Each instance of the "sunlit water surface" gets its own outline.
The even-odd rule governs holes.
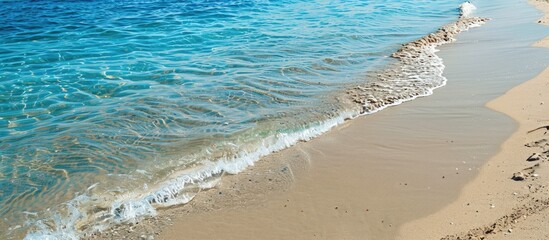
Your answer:
[[[94,185],[94,194],[103,195],[106,207],[122,193],[147,191],[148,187],[166,180],[171,173],[221,158],[230,159],[234,154],[254,151],[254,147],[267,137],[296,133],[334,117],[345,110],[343,105],[332,99],[331,95],[351,83],[367,81],[367,71],[381,66],[400,44],[416,39],[457,18],[460,1],[375,0],[371,1],[280,0],[218,1],[200,0],[170,1],[0,1],[0,231],[6,238],[23,234],[40,219],[53,219],[54,224],[41,225],[54,228],[67,218],[66,202],[92,190],[85,190]]]

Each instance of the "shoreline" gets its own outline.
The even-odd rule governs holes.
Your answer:
[[[244,159],[245,161],[226,162],[224,161],[216,162],[211,169],[197,168],[199,177],[208,180],[209,176],[218,175],[228,173],[234,175],[257,163],[255,157],[262,158],[269,158],[266,153],[274,153],[288,148],[301,141],[308,141],[315,137],[343,124],[348,120],[377,112],[387,107],[396,105],[413,100],[419,97],[431,95],[434,89],[444,86],[447,79],[441,75],[444,68],[441,58],[436,55],[437,47],[455,41],[455,36],[459,33],[484,24],[488,19],[479,17],[469,16],[475,8],[471,3],[465,3],[460,6],[460,17],[454,22],[449,23],[443,26],[437,31],[412,42],[405,44],[396,52],[392,55],[396,61],[392,64],[388,64],[387,68],[370,82],[358,86],[347,91],[341,96],[334,97],[350,106],[350,112],[357,112],[351,115],[344,111],[341,116],[328,120],[320,125],[320,129],[316,128],[306,129],[306,133],[297,133],[298,136],[287,139],[282,139],[275,144],[265,144],[257,153],[251,152],[252,159]],[[152,194],[154,199],[160,198],[167,202],[176,197],[181,188],[197,181],[191,176],[174,174],[176,178],[170,178],[169,185]],[[131,202],[122,205],[115,209],[127,209],[131,210],[136,207],[149,206],[159,201],[148,203],[138,202],[134,208]],[[219,178],[205,183],[209,187],[200,187],[205,184],[197,184],[198,191],[207,191],[211,188],[215,188]],[[185,204],[197,197],[193,194],[192,198],[185,196]],[[170,208],[171,206],[157,205],[158,209]],[[83,236],[90,236],[89,232]],[[239,196],[233,196],[230,200]],[[91,237],[95,236],[92,231]],[[148,212],[155,212],[153,209]],[[309,136],[312,132],[313,136]]]
[[[192,200],[198,192],[207,191],[215,186],[220,180],[220,176],[227,174],[236,175],[245,170],[270,154],[290,148],[300,142],[305,142],[324,134],[342,124],[348,120],[379,111],[387,107],[396,105],[413,100],[419,97],[432,95],[433,90],[446,85],[446,79],[442,74],[444,67],[442,59],[435,54],[438,47],[455,41],[455,36],[459,33],[484,24],[488,19],[479,17],[469,16],[475,8],[472,4],[466,2],[460,5],[460,17],[454,22],[444,25],[437,31],[412,42],[405,44],[396,52],[392,56],[396,61],[370,82],[362,84],[340,96],[334,97],[343,105],[350,105],[334,117],[332,113],[326,113],[330,118],[320,122],[312,124],[302,131],[271,135],[263,139],[255,150],[238,152],[233,158],[225,158],[221,156],[215,161],[198,164],[191,170],[176,171],[160,183],[148,186],[145,193],[131,193],[121,197],[111,205],[112,211],[104,211],[110,208],[103,206],[99,210],[92,204],[89,209],[80,210],[85,221],[78,219],[67,224],[72,233],[57,229],[50,231],[45,227],[26,236],[32,238],[39,238],[43,235],[53,235],[65,237],[80,236],[94,236],[94,232],[105,227],[109,228],[110,224],[120,224],[136,222],[145,217],[157,215],[157,210],[186,204]],[[108,223],[105,225],[95,224],[99,222]]]
[[[345,151],[338,149],[346,146],[336,144],[334,135],[349,138],[358,125],[366,125],[374,119],[388,118],[398,110],[387,109],[380,113],[348,122],[316,139],[306,143],[299,143],[294,147],[283,152],[274,153],[239,175],[232,175],[222,179],[221,184],[199,195],[187,205],[164,209],[161,217],[155,217],[115,229],[109,234],[101,236],[106,238],[120,236],[148,239],[173,239],[190,233],[194,238],[203,239],[219,237],[226,239],[242,238],[242,233],[249,231],[249,238],[272,234],[270,238],[293,236],[292,233],[304,231],[302,238],[334,239],[335,236],[354,239],[358,235],[346,235],[348,231],[385,239],[394,237],[399,226],[432,210],[433,206],[426,206],[437,201],[438,208],[445,207],[443,203],[457,197],[447,190],[449,195],[425,204],[416,211],[401,214],[398,218],[390,216],[402,209],[391,209],[386,206],[389,196],[382,196],[382,199],[376,200],[377,196],[367,196],[369,189],[362,191],[357,195],[369,200],[369,204],[362,206],[363,199],[350,199],[341,196],[314,199],[314,194],[334,194],[334,189],[350,180],[367,180],[368,184],[383,186],[386,177],[390,177],[395,189],[394,194],[405,193],[394,197],[401,199],[422,194],[426,197],[436,197],[441,193],[436,191],[433,196],[424,192],[433,190],[415,186],[411,177],[404,177],[407,173],[406,166],[396,160],[377,164],[383,168],[367,172],[373,175],[365,179],[360,171],[352,172],[343,164],[355,164],[356,170],[369,166],[355,161],[339,162],[329,157],[318,160],[330,150],[337,155],[344,155]],[[458,188],[475,175],[476,166],[472,163],[468,171],[461,172],[460,179],[450,179],[446,182],[432,188],[441,191],[450,185],[452,189]],[[336,219],[343,222],[331,229],[335,232],[319,232],[315,229],[308,228],[307,223],[330,224],[314,218],[322,219],[327,218]],[[383,148],[390,147],[391,137],[399,137],[397,131],[390,133],[383,133],[387,138],[387,145],[380,144],[375,157],[383,156]],[[266,211],[271,214],[272,220],[230,221],[234,219],[253,216],[257,218],[265,215]],[[339,170],[344,173],[357,176],[335,181],[326,177],[344,175]],[[437,165],[440,170],[454,169],[455,161],[450,164]],[[290,223],[296,226],[272,227],[285,222],[289,218],[294,218]],[[366,126],[365,131],[374,135],[376,126]],[[356,229],[366,224],[370,226],[366,230],[357,232]],[[440,147],[439,143],[432,143],[425,137],[424,143]],[[346,186],[344,190],[361,188],[360,184],[351,187]],[[378,140],[368,140],[366,145],[377,144]],[[391,176],[383,176],[390,172],[391,166],[396,169]],[[276,216],[282,210],[293,212]],[[444,156],[443,152],[448,149],[443,147],[438,154]],[[452,140],[447,139],[445,145],[451,146]],[[231,234],[233,227],[239,228],[236,232]],[[451,170],[444,175],[455,174]],[[416,203],[424,199],[411,200]],[[434,179],[424,179],[421,181],[430,181]],[[420,104],[415,100],[412,105]],[[439,177],[439,173],[430,174]],[[376,159],[376,161],[393,159]],[[359,142],[365,139],[354,139]],[[347,219],[345,214],[352,215]],[[336,160],[344,160],[341,156]],[[317,182],[321,178],[325,182]],[[197,229],[201,224],[203,229]],[[380,171],[376,176],[375,171]],[[162,228],[162,233],[157,229]],[[307,206],[312,203],[313,207]]]
[[[545,142],[549,140],[546,134],[546,115],[549,111],[549,106],[545,103],[549,100],[549,96],[543,91],[549,84],[549,66],[543,71],[532,79],[515,87],[499,97],[487,103],[487,107],[494,110],[505,114],[511,118],[518,124],[518,128],[502,145],[498,154],[491,158],[481,170],[478,176],[463,188],[458,199],[443,209],[427,217],[407,223],[401,230],[398,239],[433,239],[442,237],[446,240],[457,239],[545,239],[549,238],[549,182],[548,154],[545,150]],[[528,2],[546,14],[537,22],[549,27],[549,1],[534,0]],[[538,47],[549,47],[547,37],[532,45]]]

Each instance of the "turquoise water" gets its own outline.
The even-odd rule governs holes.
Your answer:
[[[145,1],[0,1],[0,227],[1,239],[23,236],[29,231],[43,234],[66,228],[66,238],[101,228],[96,222],[121,222],[154,212],[148,204],[181,204],[192,198],[192,193],[163,188],[164,184],[187,185],[214,179],[221,172],[237,173],[247,164],[236,164],[236,159],[246,161],[265,154],[288,144],[287,139],[307,138],[316,134],[312,128],[321,126],[329,127],[348,116],[346,106],[332,96],[352,83],[368,81],[367,72],[380,67],[388,61],[387,57],[402,44],[418,38],[458,18],[460,1],[427,1],[399,0],[357,1],[291,0],[269,1],[158,1]],[[208,171],[193,172],[193,178],[181,178],[181,171],[203,167],[211,166]],[[227,162],[221,168],[215,162]],[[135,202],[130,212],[128,202]]]

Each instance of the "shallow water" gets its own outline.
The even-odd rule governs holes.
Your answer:
[[[126,221],[139,215],[154,214],[147,204],[162,199],[147,199],[150,191],[162,191],[161,184],[171,181],[175,184],[192,184],[198,180],[207,180],[221,172],[237,172],[242,167],[230,161],[248,154],[266,154],[274,148],[270,145],[284,146],[293,141],[313,136],[350,116],[344,104],[334,100],[330,95],[351,83],[367,81],[366,72],[387,63],[387,57],[402,44],[418,38],[457,18],[460,1],[304,1],[259,1],[6,1],[0,2],[0,199],[0,231],[7,237],[20,235],[32,227],[41,234],[69,227],[68,235],[74,236],[97,226],[81,219]],[[172,181],[180,171],[210,164],[221,159],[229,164],[217,172],[195,172],[195,178]],[[179,198],[167,204],[183,203],[192,197],[193,189],[187,194],[169,192]],[[146,202],[129,206],[116,203],[143,198]]]

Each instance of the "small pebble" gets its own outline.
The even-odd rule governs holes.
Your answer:
[[[516,181],[521,181],[525,180],[525,175],[521,172],[516,172],[518,173],[514,173],[512,178],[510,178]]]
[[[528,157],[527,160],[528,161],[536,161],[540,160],[540,156],[536,153],[534,153]]]

